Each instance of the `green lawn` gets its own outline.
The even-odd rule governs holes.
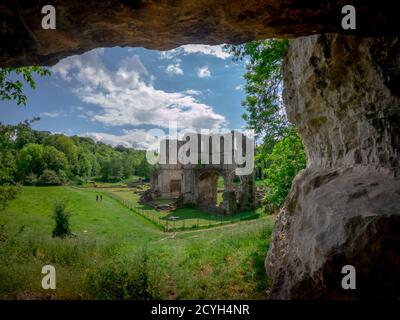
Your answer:
[[[171,211],[162,211],[156,210],[147,205],[138,204],[139,197],[132,188],[121,187],[117,188],[107,188],[106,190],[96,189],[90,189],[99,193],[111,194],[118,198],[126,201],[127,206],[136,208],[141,213],[158,224],[165,227],[168,222],[168,228],[185,229],[195,227],[200,227],[205,228],[219,225],[222,223],[233,223],[241,220],[256,219],[265,215],[261,209],[240,212],[232,215],[223,215],[205,211],[195,208],[182,208]],[[173,202],[171,200],[163,199],[159,199],[158,202],[164,204]],[[222,202],[222,193],[218,193],[218,201]],[[176,222],[171,222],[172,217],[176,218]]]
[[[0,216],[0,226],[4,225],[2,233],[7,239],[0,242],[0,298],[113,299],[129,299],[141,297],[142,292],[136,288],[144,288],[151,298],[176,299],[258,299],[263,298],[268,284],[263,267],[274,219],[268,216],[255,220],[203,230],[178,232],[173,239],[170,233],[164,233],[150,222],[107,196],[103,196],[103,202],[95,202],[95,193],[89,190],[65,187],[24,187],[21,193]],[[66,239],[51,238],[51,233],[54,223],[51,217],[53,204],[56,199],[68,199],[68,210],[72,212],[71,225],[75,237]],[[41,267],[47,264],[55,265],[57,272],[57,290],[49,291],[41,289]]]

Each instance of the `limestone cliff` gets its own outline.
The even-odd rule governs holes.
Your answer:
[[[273,282],[270,298],[278,299],[341,298],[398,298],[400,294],[400,243],[400,181],[399,177],[400,117],[399,77],[400,42],[398,38],[362,38],[338,35],[321,35],[301,38],[291,41],[284,68],[285,80],[284,99],[289,118],[297,126],[305,144],[309,160],[309,167],[297,176],[283,208],[279,213],[266,263],[266,270]],[[357,290],[344,290],[341,285],[343,265],[353,265],[356,269]]]

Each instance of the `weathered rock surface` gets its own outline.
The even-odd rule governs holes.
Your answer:
[[[270,37],[295,37],[328,32],[345,32],[341,26],[342,15],[341,8],[345,5],[354,4],[357,14],[357,30],[345,31],[353,34],[374,36],[379,35],[400,35],[400,29],[396,1],[356,0],[321,1],[293,0],[177,0],[173,1],[157,0],[70,0],[66,1],[54,0],[49,3],[37,0],[5,0],[0,2],[0,67],[24,65],[49,65],[68,55],[77,54],[98,47],[121,46],[140,46],[162,50],[169,49],[185,44],[201,43],[205,44],[238,43]],[[57,30],[42,30],[41,21],[44,16],[40,11],[45,4],[53,4],[57,13]]]
[[[285,84],[284,97],[289,118],[298,128],[304,142],[309,159],[309,167],[297,176],[283,208],[279,213],[266,263],[266,270],[273,282],[270,297],[274,299],[353,298],[400,298],[400,183],[399,174],[400,122],[399,72],[400,47],[398,38],[364,38],[336,35],[322,35],[296,39],[291,42],[285,68]],[[343,277],[341,273],[343,265],[353,265],[357,272],[357,290],[344,290],[340,284]]]

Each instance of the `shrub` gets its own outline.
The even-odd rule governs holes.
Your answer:
[[[15,199],[20,189],[19,185],[15,185],[5,184],[0,186],[0,211],[5,209],[8,204],[11,200]]]
[[[88,290],[94,298],[98,299],[139,300],[151,300],[160,298],[159,289],[156,285],[155,277],[156,273],[149,264],[149,257],[146,249],[142,249],[139,253],[135,260],[131,262],[125,261],[114,262],[106,264],[99,268],[93,273],[89,274],[87,280]]]
[[[62,185],[64,181],[63,177],[52,170],[44,170],[38,180],[38,185],[45,186],[53,186]]]
[[[6,241],[8,239],[8,235],[5,229],[5,224],[0,224],[0,242]]]
[[[66,203],[63,201],[57,201],[54,206],[53,212],[53,217],[55,221],[55,227],[53,230],[53,234],[52,232],[53,237],[58,237],[65,238],[63,237],[68,236],[72,235],[69,219],[70,219],[71,213],[65,211],[66,209]]]
[[[23,182],[26,185],[36,185],[38,181],[37,175],[33,173],[29,174],[25,177],[25,178]]]
[[[83,185],[88,182],[86,180],[84,177],[76,176],[74,179],[74,183],[77,185]]]

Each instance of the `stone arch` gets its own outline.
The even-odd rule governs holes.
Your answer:
[[[217,189],[218,179],[220,175],[220,172],[215,170],[207,170],[200,173],[197,182],[198,195],[197,200],[200,207],[206,208],[210,208],[217,207],[218,202],[217,197],[218,190]]]
[[[249,210],[255,209],[255,175],[237,175],[234,170],[227,173],[229,184],[227,191],[232,191],[232,195],[227,196],[231,208],[234,208],[234,211],[238,211]]]

